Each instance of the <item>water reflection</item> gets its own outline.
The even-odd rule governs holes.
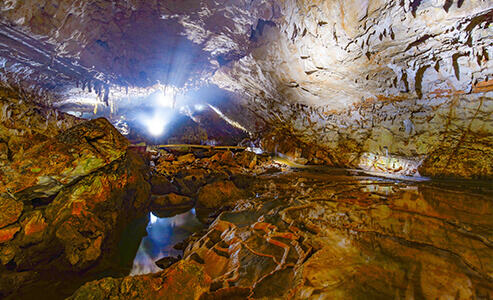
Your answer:
[[[176,256],[182,254],[182,251],[174,250],[173,246],[186,238],[195,232],[202,230],[204,226],[196,217],[194,208],[190,211],[167,218],[160,218],[151,212],[148,224],[146,228],[148,235],[143,238],[133,263],[133,267],[130,275],[137,275],[161,271],[161,269],[155,265],[155,261],[168,256]]]

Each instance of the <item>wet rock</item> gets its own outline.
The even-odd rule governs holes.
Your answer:
[[[151,182],[152,194],[155,195],[165,195],[171,193],[176,193],[178,192],[178,188],[169,180],[164,175],[157,173],[151,175]]]
[[[211,282],[209,276],[205,274],[202,267],[181,260],[165,270],[158,273],[126,277],[117,279],[109,278],[102,279],[98,281],[93,281],[82,286],[70,299],[110,299],[173,299],[199,299],[200,295],[208,291]]]
[[[218,207],[227,202],[236,200],[244,195],[244,192],[236,187],[233,182],[229,181],[219,181],[205,186],[199,189],[197,200],[197,204],[203,207],[207,208],[211,208]]]
[[[164,257],[155,262],[155,263],[158,267],[162,269],[166,269],[168,268],[177,262],[181,260],[181,256],[180,255],[177,257]]]
[[[162,196],[153,197],[151,204],[151,210],[165,210],[170,208],[183,207],[192,207],[194,203],[192,199],[188,197],[180,195],[178,195],[174,193],[171,193],[166,195]]]

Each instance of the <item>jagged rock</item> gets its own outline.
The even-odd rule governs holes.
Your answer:
[[[22,247],[28,246],[26,245],[42,242],[43,238],[47,236],[46,229],[47,231],[48,224],[43,216],[43,212],[39,210],[36,211],[28,212],[23,216],[25,220],[21,220],[20,225],[22,226],[21,239],[18,244]]]
[[[151,180],[152,194],[155,195],[165,195],[171,193],[176,193],[178,192],[178,188],[169,180],[163,175],[157,173],[151,175]]]
[[[49,270],[54,268],[61,272],[81,271],[93,266],[114,252],[119,235],[126,224],[148,210],[150,198],[150,185],[146,182],[147,172],[144,163],[140,157],[132,151],[128,151],[120,158],[79,180],[74,184],[62,188],[55,197],[34,210],[27,209],[13,225],[1,229],[0,234],[2,241],[0,251],[2,265],[14,266],[4,278],[17,278],[18,272],[25,270],[31,270],[40,274],[50,274]],[[15,215],[22,210],[22,202],[11,199],[9,203],[19,203]],[[15,291],[9,287],[10,293]],[[4,211],[1,216],[7,216]]]
[[[201,295],[209,290],[210,282],[210,277],[204,272],[202,267],[181,260],[165,270],[158,273],[134,276],[130,276],[118,279],[108,278],[90,282],[81,287],[73,296],[67,299],[154,299],[193,299],[198,300]]]
[[[1,244],[13,239],[15,234],[20,231],[21,227],[20,226],[12,225],[13,226],[8,226],[1,229],[0,230],[0,244]]]
[[[162,269],[166,269],[168,268],[177,262],[181,260],[181,256],[177,256],[179,257],[164,257],[155,262],[155,263],[158,267]]]
[[[255,153],[248,151],[244,151],[239,153],[238,153],[235,158],[237,163],[242,166],[246,168],[253,169],[257,164],[257,156]]]
[[[197,204],[203,207],[208,208],[216,208],[229,201],[237,200],[243,196],[244,192],[236,187],[233,182],[229,181],[219,181],[205,186],[199,189],[197,199]]]
[[[0,161],[3,161],[8,160],[8,151],[9,153],[8,145],[6,143],[2,142],[0,142]]]
[[[234,153],[231,151],[224,151],[221,155],[220,153],[219,163],[223,165],[231,165],[235,163],[234,158]]]
[[[153,197],[151,204],[151,210],[163,210],[175,207],[184,207],[182,206],[188,207],[188,206],[192,207],[193,205],[193,201],[191,198],[173,193],[172,193],[162,196]]]
[[[189,164],[194,162],[195,160],[195,155],[192,153],[190,153],[185,155],[179,156],[177,160],[181,163],[185,163]]]
[[[208,172],[203,169],[190,169],[188,170],[184,170],[180,171],[180,175],[182,175],[182,178],[175,178],[175,182],[179,189],[181,194],[192,197],[196,196],[198,190],[207,183],[208,176]]]
[[[29,200],[39,197],[46,197],[56,194],[62,188],[89,174],[123,156],[129,143],[105,118],[98,118],[76,126],[43,143],[37,145],[25,151],[22,157],[18,157],[4,169],[7,184],[6,189],[20,201]]]
[[[5,194],[0,194],[0,229],[15,222],[19,219],[24,207],[23,202],[15,199],[4,193]]]

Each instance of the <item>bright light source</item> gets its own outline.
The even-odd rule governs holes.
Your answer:
[[[198,105],[195,105],[195,109],[199,111],[202,111],[204,109],[204,105],[200,104],[196,104]]]
[[[158,136],[162,134],[164,131],[164,129],[165,125],[163,121],[158,119],[155,116],[152,120],[151,118],[147,123],[147,126],[150,134],[154,136]]]
[[[156,91],[156,103],[158,106],[165,107],[174,107],[177,91],[174,87],[170,86],[163,86],[157,90]]]
[[[150,215],[150,224],[152,224],[156,223],[156,222],[158,218],[151,212]]]
[[[158,104],[163,107],[172,107],[173,105],[173,100],[171,96],[163,92],[159,92],[157,96],[158,98]]]
[[[163,134],[164,133],[165,125],[166,125],[165,118],[164,116],[157,114],[151,117],[149,116],[141,116],[142,122],[147,128],[148,132],[152,135],[155,136],[159,136]]]

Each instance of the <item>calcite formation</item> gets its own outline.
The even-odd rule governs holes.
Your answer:
[[[196,242],[189,245],[185,252],[185,259],[203,266],[205,271],[212,279],[211,289],[226,290],[232,287],[241,287],[251,291],[246,294],[255,299],[266,297],[280,299],[392,299],[396,297],[432,299],[449,296],[464,299],[475,297],[488,297],[491,293],[492,266],[490,234],[487,228],[491,227],[491,197],[473,190],[461,192],[446,188],[380,181],[337,174],[294,173],[272,178],[264,177],[256,188],[263,196],[245,201],[232,212],[223,212],[210,227],[206,235]],[[277,183],[273,189],[269,181]]]
[[[226,102],[218,106],[228,118],[249,131],[264,136],[272,130],[287,130],[309,145],[326,151],[329,155],[318,159],[335,165],[402,173],[466,178],[481,177],[491,178],[492,154],[490,116],[492,84],[492,5],[487,1],[339,1],[279,0],[246,2],[242,1],[158,1],[151,3],[139,0],[116,3],[65,0],[61,1],[16,1],[4,3],[1,8],[3,43],[19,54],[2,53],[3,82],[45,95],[42,101],[67,103],[84,102],[76,99],[81,93],[94,105],[109,106],[112,113],[123,97],[122,88],[132,94],[141,87],[152,91],[165,90],[182,91],[205,84],[215,84],[230,93]],[[311,161],[309,156],[299,156],[299,162]],[[386,155],[388,163],[372,156]],[[97,97],[88,96],[87,90],[96,92]],[[451,173],[446,166],[454,166]]]
[[[71,298],[126,299],[182,298],[198,299],[493,299],[492,220],[491,180],[493,176],[493,3],[482,0],[377,1],[335,0],[184,1],[15,0],[0,3],[0,297],[30,298],[40,283],[66,282],[78,274],[105,269],[124,226],[141,214],[195,206],[199,219],[210,226],[176,246],[184,251],[183,259],[163,259],[159,264],[167,269],[157,274],[92,281],[76,292]],[[150,154],[142,145],[138,154],[127,148],[130,143],[107,119],[96,116],[106,116],[128,134],[135,142],[217,144],[215,139],[247,147],[220,150],[209,146],[161,146]],[[173,124],[171,113],[186,114]],[[156,136],[142,136],[147,128]],[[146,111],[144,120],[134,111]]]

